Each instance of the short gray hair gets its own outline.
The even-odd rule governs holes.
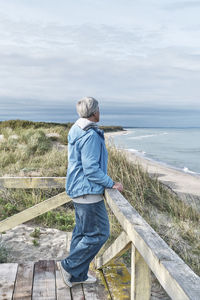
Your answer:
[[[99,110],[98,101],[92,97],[85,97],[78,101],[78,102],[76,106],[77,112],[78,113],[80,117],[84,118],[88,118],[92,116],[92,114],[93,114]]]

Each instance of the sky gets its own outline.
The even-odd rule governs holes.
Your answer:
[[[0,119],[7,118],[9,112],[13,114],[13,118],[20,115],[17,111],[22,113],[34,111],[39,114],[50,108],[55,109],[60,107],[71,111],[77,101],[84,96],[92,96],[99,100],[103,111],[120,113],[125,112],[147,110],[153,112],[158,109],[168,111],[200,112],[200,1],[174,0],[109,0],[78,0],[74,1],[64,0],[0,0]]]

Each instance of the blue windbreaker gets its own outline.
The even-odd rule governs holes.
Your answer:
[[[66,191],[69,196],[73,198],[88,194],[102,194],[105,188],[111,188],[114,184],[113,180],[107,175],[107,163],[108,155],[104,139],[104,132],[97,127],[91,128],[84,130],[79,127],[75,123],[70,130],[68,136],[68,164],[66,186]]]

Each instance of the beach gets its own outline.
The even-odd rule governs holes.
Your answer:
[[[147,158],[137,154],[139,153],[132,152],[128,150],[122,149],[118,149],[126,155],[127,159],[135,165],[139,164],[144,170],[148,172],[150,176],[155,177],[166,186],[174,192],[179,195],[182,200],[200,210],[200,176],[187,173],[178,170],[156,161]],[[104,133],[108,143],[113,144],[114,143],[112,137],[119,135],[125,135],[127,134],[126,130],[113,133]]]

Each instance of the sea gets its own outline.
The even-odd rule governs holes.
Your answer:
[[[195,176],[200,176],[200,128],[125,128],[126,130],[125,134],[113,136],[113,141],[116,147],[128,150],[134,153],[147,159],[153,160],[165,165],[179,170],[186,173],[189,173]]]

